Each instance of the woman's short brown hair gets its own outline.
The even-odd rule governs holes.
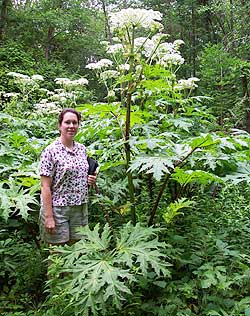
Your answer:
[[[58,117],[58,124],[61,125],[65,114],[69,112],[75,114],[77,116],[78,124],[80,123],[81,119],[81,114],[74,109],[72,108],[66,108],[62,110]]]

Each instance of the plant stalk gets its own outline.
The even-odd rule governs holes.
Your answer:
[[[152,208],[150,213],[150,217],[148,222],[148,226],[151,226],[153,224],[153,220],[157,209],[162,196],[165,189],[170,179],[171,175],[171,173],[170,173],[168,174],[167,174],[163,183],[158,194],[155,202]]]
[[[131,215],[131,219],[134,226],[136,223],[135,199],[135,195],[132,174],[129,170],[129,167],[131,159],[131,150],[129,142],[130,132],[130,123],[131,103],[131,92],[129,91],[127,95],[126,110],[126,118],[125,137],[125,141],[124,146],[125,150],[126,162],[126,166],[128,183],[129,195],[130,199]]]

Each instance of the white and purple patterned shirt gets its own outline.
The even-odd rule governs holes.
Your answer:
[[[85,146],[74,141],[73,151],[63,145],[59,138],[44,149],[41,155],[40,162],[40,175],[45,176],[52,177],[52,184],[51,188],[52,196],[52,206],[59,206],[80,205],[87,202],[88,188],[87,180],[88,174],[88,166],[86,150]]]

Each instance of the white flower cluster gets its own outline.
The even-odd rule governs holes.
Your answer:
[[[173,54],[166,54],[159,60],[159,64],[164,67],[167,67],[171,65],[179,65],[183,64],[185,60],[184,59],[180,54],[176,53],[171,53]]]
[[[12,98],[16,98],[21,94],[18,93],[11,92],[7,93],[4,93],[2,94],[4,98],[9,98],[7,99]]]
[[[76,100],[76,99],[79,94],[79,92],[74,90],[66,91],[65,89],[59,88],[61,89],[56,89],[53,91],[48,90],[43,88],[40,88],[39,90],[47,95],[48,99],[44,99],[38,103],[38,105],[43,104],[50,104],[48,105],[55,103],[60,102],[60,104],[67,102],[69,100]],[[65,82],[68,83],[68,80],[64,80],[68,78],[57,78],[59,83],[63,85]],[[86,78],[81,78],[84,79]]]
[[[26,79],[31,78],[27,75],[26,75],[20,73],[12,72],[8,72],[7,75],[10,76],[11,76],[15,78]]]
[[[159,43],[162,39],[166,38],[166,35],[160,33],[152,37],[152,39],[144,37],[139,37],[134,39],[134,44],[135,52],[138,53],[147,58],[151,57],[157,63],[163,66],[163,67],[167,67],[171,65],[179,65],[183,64],[185,60],[181,55],[179,51],[180,46],[184,43],[182,40],[177,40],[172,43],[168,42]],[[107,53],[116,54],[119,52],[124,52],[124,48],[122,44],[115,44],[107,47]],[[92,64],[87,65],[87,68],[92,69],[100,69],[99,62],[98,63]]]
[[[118,43],[113,45],[108,45],[107,48],[107,53],[112,54],[116,54],[121,52],[122,53],[124,52],[124,48],[122,44]]]
[[[51,98],[51,100],[56,101],[62,102],[66,102],[67,100],[74,99],[77,97],[77,93],[73,92],[75,91],[69,92],[65,92],[64,90],[62,91],[52,95]]]
[[[179,40],[175,40],[173,43],[175,50],[179,50],[180,46],[184,44],[184,41],[180,39]]]
[[[183,64],[185,60],[184,59],[181,55],[179,51],[180,46],[184,43],[182,40],[177,40],[172,43],[168,42],[160,43],[155,52],[153,59],[155,59],[157,63],[164,67],[167,67],[173,65],[179,65]]]
[[[108,70],[106,71],[105,71],[100,74],[100,78],[105,81],[109,79],[116,78],[119,76],[119,72],[118,72],[114,70]]]
[[[30,79],[34,80],[43,81],[44,79],[42,75],[36,74],[30,77],[32,78]]]
[[[158,11],[149,10],[143,9],[135,9],[130,8],[126,9],[122,9],[121,11],[115,13],[111,13],[110,16],[110,23],[111,31],[119,30],[134,27],[140,27],[146,29],[158,29],[162,28],[162,24],[157,21],[162,21],[162,14]]]
[[[37,85],[36,81],[42,81],[44,80],[43,76],[37,74],[30,77],[30,76],[19,73],[13,72],[8,72],[7,75],[15,78],[15,82],[18,83],[31,86],[35,86]]]
[[[177,85],[175,87],[176,90],[191,89],[198,87],[199,86],[195,83],[201,80],[200,79],[195,77],[192,77],[187,79],[182,79],[178,81]]]
[[[112,32],[117,31],[117,37],[113,37],[113,44],[111,46],[107,41],[103,42],[107,53],[112,55],[118,71],[123,74],[131,68],[127,63],[132,52],[134,55],[134,61],[137,62],[141,57],[145,59],[146,62],[158,64],[165,68],[172,68],[172,66],[178,66],[184,63],[185,59],[181,56],[180,49],[181,45],[185,43],[181,40],[175,40],[173,43],[165,41],[169,35],[161,33],[161,27],[154,29],[157,23],[161,26],[162,25],[158,22],[162,20],[162,14],[157,11],[142,9],[135,9],[129,8],[110,14],[110,26]],[[117,77],[117,74],[113,71],[106,72],[104,68],[113,67],[113,62],[108,59],[101,59],[100,61],[86,65],[87,69],[97,70],[101,77],[104,81],[108,79]],[[152,36],[146,37],[140,37],[134,38],[134,34],[138,33],[133,31],[137,28],[141,28],[153,30],[158,32]],[[135,75],[142,76],[142,71],[137,71]],[[118,65],[123,61],[124,64]],[[134,69],[135,64],[131,69]]]
[[[35,109],[37,113],[38,114],[42,115],[47,114],[59,114],[62,109],[60,105],[58,103],[54,102],[50,102],[46,99],[42,100],[41,99],[40,103],[34,104]]]
[[[62,85],[65,86],[79,86],[86,85],[88,84],[88,80],[85,78],[80,78],[76,80],[71,80],[68,78],[56,78],[55,80],[56,84]]]
[[[86,65],[86,68],[96,70],[104,68],[107,68],[113,65],[113,62],[111,60],[107,59],[101,59],[101,60],[95,63],[88,63],[90,64]]]
[[[129,71],[130,67],[130,65],[126,63],[127,64],[124,64],[118,65],[118,70],[121,72]]]
[[[154,47],[155,46],[153,41],[151,39],[144,37],[137,37],[139,38],[135,38],[134,43],[135,49],[138,53],[138,50],[143,56],[148,57],[152,54]]]

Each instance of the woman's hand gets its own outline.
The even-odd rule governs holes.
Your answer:
[[[96,184],[97,175],[95,172],[94,175],[88,175],[88,185],[91,186],[95,186]]]
[[[45,217],[45,229],[46,229],[48,233],[52,234],[55,233],[55,226],[56,228],[54,217],[48,216],[49,217]]]

